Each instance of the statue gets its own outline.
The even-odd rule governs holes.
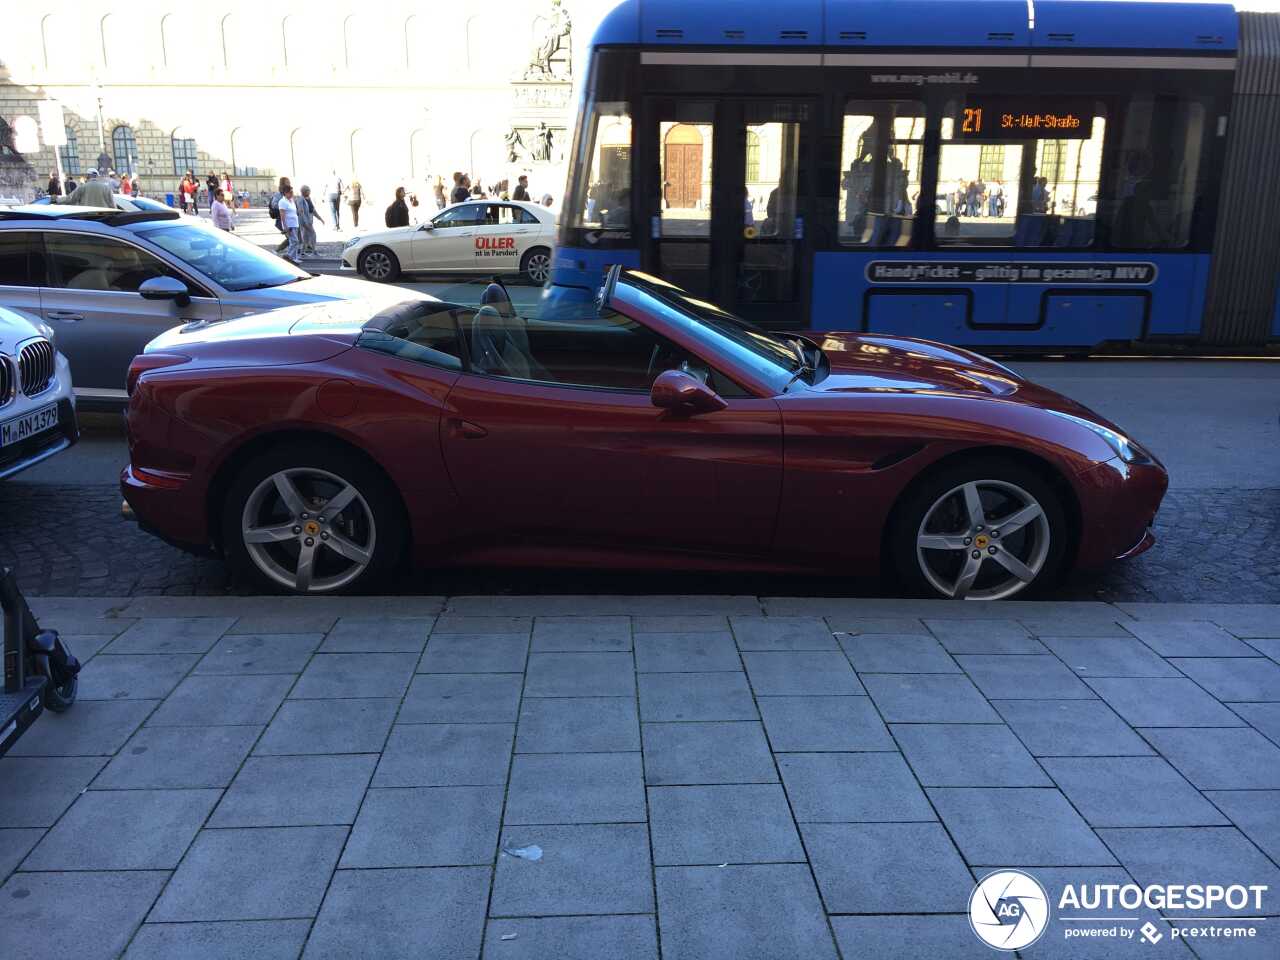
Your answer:
[[[524,79],[554,80],[559,79],[570,79],[572,71],[572,63],[567,50],[571,29],[571,22],[567,11],[562,6],[562,0],[552,0],[550,16],[542,37],[525,72]],[[563,75],[557,75],[557,68],[563,66]],[[563,51],[567,55],[558,57]]]
[[[527,149],[523,141],[520,131],[513,126],[509,131],[505,138],[507,146],[507,163],[512,164],[519,163],[523,159]]]
[[[533,159],[537,161],[551,162],[553,158],[554,146],[554,133],[544,122],[540,122],[536,136],[537,140],[534,150]]]

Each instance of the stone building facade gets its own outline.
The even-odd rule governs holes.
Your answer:
[[[36,115],[38,101],[52,98],[63,105],[69,143],[62,156],[69,173],[83,173],[104,153],[114,169],[134,171],[152,196],[172,191],[183,170],[231,174],[237,185],[257,195],[284,173],[317,189],[333,175],[361,182],[373,203],[402,183],[421,193],[439,176],[466,170],[487,185],[528,173],[532,192],[560,197],[565,183],[564,158],[573,129],[573,78],[584,72],[574,61],[610,0],[503,0],[445,5],[389,0],[379,4],[305,4],[291,0],[220,0],[204,5],[147,5],[135,10],[96,0],[38,0],[6,10],[0,38],[0,120]],[[10,181],[20,161],[29,166],[27,192],[42,187],[55,162],[51,147],[0,159]]]

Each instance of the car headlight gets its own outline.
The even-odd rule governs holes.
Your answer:
[[[349,249],[355,245],[360,242],[361,238],[357,237],[354,237],[349,239],[344,243],[343,250]]]
[[[1059,411],[1049,411],[1055,415],[1071,421],[1087,428],[1103,439],[1124,462],[1131,464],[1148,464],[1154,462],[1154,457],[1136,441],[1112,429],[1085,418]]]

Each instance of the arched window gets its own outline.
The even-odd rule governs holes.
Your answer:
[[[198,153],[195,139],[186,135],[182,128],[177,128],[171,136],[171,143],[174,165],[174,173],[179,176],[189,169],[198,173]]]
[[[64,174],[81,174],[77,135],[72,127],[66,125],[65,130],[66,145],[58,148]]]
[[[748,130],[746,134],[746,147],[745,180],[749,183],[760,181],[760,153],[761,145],[759,135],[754,131]]]
[[[111,139],[115,170],[119,173],[135,173],[138,159],[138,148],[133,130],[128,125],[119,125],[113,129]],[[69,143],[71,142],[69,133]]]

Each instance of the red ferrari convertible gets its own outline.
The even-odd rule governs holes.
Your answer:
[[[128,375],[130,463],[121,478],[124,497],[143,526],[171,542],[194,550],[219,552],[238,571],[275,590],[315,594],[375,588],[395,565],[505,564],[893,574],[899,588],[938,597],[996,599],[1022,595],[1075,566],[1094,566],[1146,550],[1168,475],[1153,455],[1097,414],[974,353],[926,341],[853,334],[789,335],[765,332],[655,277],[614,267],[595,299],[530,318],[519,316],[499,284],[487,288],[478,308],[427,299],[377,305],[339,302],[283,309],[224,323],[191,325],[165,333],[135,359]]]

